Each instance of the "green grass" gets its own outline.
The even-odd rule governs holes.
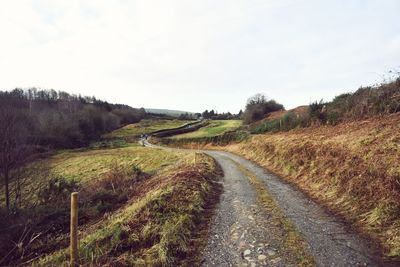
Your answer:
[[[18,264],[29,261],[35,254],[41,257],[32,266],[67,266],[68,217],[69,195],[71,191],[80,191],[80,246],[79,251],[81,262],[85,265],[93,266],[114,264],[128,266],[158,266],[173,265],[185,258],[189,261],[195,261],[197,246],[192,242],[200,242],[201,237],[196,235],[199,223],[204,216],[203,211],[214,199],[216,184],[213,180],[220,174],[213,158],[203,155],[196,161],[193,152],[167,150],[143,147],[135,143],[130,143],[123,138],[113,138],[93,147],[59,151],[47,158],[35,161],[24,168],[23,175],[21,211],[29,217],[31,206],[34,219],[32,233],[46,232],[26,247],[27,254],[18,250],[7,261]],[[126,136],[136,132],[140,133],[181,126],[187,121],[145,121],[119,130],[114,136]],[[4,235],[4,239],[11,244],[20,236],[17,230],[9,237]],[[13,244],[4,248],[7,252],[13,249]]]
[[[112,169],[116,165],[129,168],[129,167],[136,166],[146,173],[153,174],[160,169],[173,164],[181,158],[187,152],[174,152],[158,149],[152,149],[141,146],[137,144],[131,144],[125,147],[112,149],[101,149],[81,151],[82,150],[63,150],[51,157],[43,160],[37,161],[27,166],[26,170],[34,170],[32,171],[27,171],[26,177],[21,178],[25,181],[23,184],[23,194],[24,202],[36,201],[36,191],[51,178],[60,177],[70,181],[74,180],[82,185],[95,180],[100,179]],[[0,201],[4,203],[3,190],[0,190]]]
[[[193,154],[186,153],[175,165],[165,169],[157,175],[150,178],[141,184],[142,197],[133,199],[111,215],[104,218],[101,222],[82,230],[80,234],[81,239],[79,249],[80,263],[86,266],[109,266],[112,262],[114,266],[175,266],[195,249],[194,236],[198,227],[199,219],[203,217],[203,213],[205,208],[215,192],[215,180],[219,172],[217,165],[211,157],[201,154],[197,158],[196,163],[193,163]],[[61,249],[36,261],[32,266],[68,266],[68,249]],[[194,260],[191,255],[188,260]]]
[[[210,121],[210,124],[204,127],[203,127],[196,131],[179,135],[177,135],[170,138],[175,139],[196,138],[206,137],[210,137],[220,135],[228,131],[230,131],[234,130],[238,128],[242,125],[242,121],[240,120],[212,120],[214,121]]]
[[[142,120],[141,122],[127,125],[110,133],[103,136],[105,138],[115,138],[136,137],[142,134],[147,134],[159,130],[165,129],[169,129],[179,127],[192,121],[180,120]]]
[[[177,153],[173,153],[158,149],[150,149],[142,147],[136,144],[128,143],[122,137],[136,136],[144,133],[148,133],[162,129],[178,127],[191,121],[181,120],[142,120],[141,122],[123,127],[107,135],[111,140],[105,140],[101,142],[93,143],[91,148],[96,148],[87,150],[86,149],[64,150],[59,151],[52,157],[34,162],[25,168],[27,174],[24,174],[23,196],[29,196],[28,199],[31,199],[40,184],[53,177],[61,177],[70,180],[74,180],[81,184],[98,178],[110,171],[111,167],[116,164],[123,166],[137,166],[145,172],[151,174],[162,167],[176,162],[181,156],[183,152]],[[3,192],[3,188],[0,188],[0,203],[4,202]],[[36,179],[30,179],[32,175]]]
[[[57,154],[47,161],[50,165],[53,173],[65,178],[77,180],[82,183],[86,181],[95,179],[99,177],[103,174],[109,171],[111,166],[116,163],[123,166],[137,166],[145,172],[148,173],[153,173],[161,167],[175,162],[183,152],[177,153],[178,152],[173,153],[159,149],[151,149],[135,144],[131,144],[130,146],[121,148],[111,149],[104,149],[83,151],[64,151]]]

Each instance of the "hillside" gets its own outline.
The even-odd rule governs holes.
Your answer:
[[[168,139],[160,140],[165,144],[197,149],[201,146],[208,149],[229,151],[249,159],[263,167],[276,173],[285,180],[298,188],[335,215],[343,219],[351,226],[377,244],[378,248],[385,257],[395,260],[400,258],[400,112],[389,115],[381,115],[362,120],[341,123],[337,125],[318,125],[273,133],[258,134],[239,140],[234,138],[236,134],[228,135],[224,134],[211,138],[198,137],[186,139],[182,138]],[[200,130],[192,134],[201,134]]]
[[[150,113],[159,114],[163,114],[168,115],[174,117],[178,117],[183,114],[194,114],[194,112],[181,111],[177,110],[164,109],[146,108],[145,107],[146,112]]]
[[[209,156],[188,151],[169,151],[144,147],[138,144],[139,136],[158,130],[178,127],[190,122],[176,119],[146,119],[145,109],[136,109],[125,105],[113,104],[90,97],[78,96],[52,90],[16,90],[0,93],[0,172],[1,186],[0,193],[0,266],[68,266],[68,249],[70,213],[70,193],[79,191],[79,258],[81,265],[94,266],[114,264],[128,266],[150,266],[173,265],[177,263],[198,264],[198,251],[203,246],[205,236],[200,236],[207,228],[209,215],[221,191],[218,181],[221,174],[218,164]]]
[[[127,125],[112,132],[104,135],[103,136],[104,139],[126,139],[131,140],[137,138],[143,134],[148,134],[160,130],[174,128],[182,126],[192,121],[184,120],[161,120],[159,119],[155,120],[151,120],[145,119],[138,123],[132,124]]]
[[[227,146],[221,148],[241,155],[258,163],[262,166],[279,174],[291,183],[297,186],[311,197],[324,205],[329,209],[355,225],[359,230],[380,243],[385,255],[392,257],[400,257],[400,113],[383,117],[379,116],[366,120],[340,124],[336,126],[323,126],[298,129],[287,132],[265,134],[255,136],[244,142]]]
[[[68,266],[69,196],[71,191],[79,191],[80,258],[81,263],[93,266],[113,264],[117,263],[125,265],[162,265],[185,261],[192,262],[196,260],[197,250],[202,245],[196,231],[207,224],[201,218],[207,215],[203,209],[211,207],[219,191],[216,181],[220,174],[219,169],[211,157],[199,154],[194,163],[194,152],[177,152],[146,148],[135,144],[127,144],[119,148],[67,150],[61,151],[50,157],[35,161],[18,172],[11,183],[12,188],[18,184],[21,188],[18,204],[18,216],[8,215],[3,211],[0,215],[0,227],[9,231],[0,233],[0,265],[28,265],[33,261],[35,266]],[[0,202],[4,204],[4,198],[0,196]],[[12,193],[11,199],[18,197]],[[17,243],[22,249],[16,249]]]
[[[14,138],[18,138],[17,142],[26,145],[40,146],[44,149],[50,149],[73,148],[86,146],[91,142],[99,139],[102,134],[109,132],[128,124],[138,122],[146,116],[144,109],[137,109],[126,105],[118,104],[113,104],[91,97],[70,94],[66,92],[51,90],[42,90],[34,88],[24,90],[20,89],[15,89],[11,91],[0,91],[0,120],[3,125],[9,125],[10,129],[7,131],[0,126],[0,138],[4,140]]]
[[[269,132],[287,131],[292,129],[326,124],[335,125],[345,122],[354,121],[365,119],[378,115],[392,114],[400,111],[400,77],[389,82],[374,86],[362,87],[352,93],[346,93],[336,96],[332,101],[326,102],[322,100],[311,103],[307,106],[301,106],[291,110],[283,110],[265,113],[262,119],[250,122],[248,126],[249,131],[254,134]],[[251,108],[244,113],[252,113]],[[266,103],[260,105],[266,105]]]
[[[400,259],[400,110],[400,79],[374,87],[359,88],[356,92],[338,96],[330,102],[317,102],[291,110],[281,110],[267,114],[264,119],[255,122],[236,131],[207,138],[201,130],[191,133],[191,138],[183,138],[178,135],[172,138],[161,140],[163,144],[197,149],[201,146],[206,148],[229,151],[242,156],[278,174],[334,214],[343,219],[352,227],[375,242],[384,256],[395,261]],[[247,133],[243,129],[249,130],[252,134]]]
[[[229,131],[235,130],[241,126],[243,121],[239,120],[210,120],[208,125],[203,127],[198,130],[194,132],[176,135],[170,138],[177,139],[197,138],[206,137],[210,137],[217,136]]]
[[[187,133],[173,135],[168,138],[151,138],[152,142],[163,144],[165,145],[178,147],[183,146],[190,148],[197,148],[200,146],[197,144],[227,144],[233,142],[239,142],[245,139],[249,136],[249,132],[241,130],[242,126],[242,120],[207,120],[203,122],[204,126]]]
[[[309,1],[279,0],[253,1],[103,1],[48,1],[27,0],[23,1],[0,1],[0,122],[0,267],[343,267],[400,267],[400,0]]]
[[[281,119],[286,115],[290,113],[294,113],[294,114],[299,116],[303,116],[308,113],[308,106],[300,106],[293,109],[277,111],[267,114],[265,118],[261,120],[255,122],[250,125],[251,128],[257,127],[257,126],[269,121],[277,119]]]

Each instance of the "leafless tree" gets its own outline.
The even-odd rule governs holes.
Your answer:
[[[258,93],[251,97],[247,100],[246,108],[244,113],[243,116],[245,123],[251,123],[264,118],[266,115],[272,112],[282,110],[284,109],[283,105],[279,104],[275,100],[271,99],[270,100],[263,94]]]
[[[27,135],[27,120],[19,110],[5,103],[0,103],[0,170],[3,178],[6,206],[9,211],[10,207],[10,189],[9,187],[11,179],[11,171],[19,167],[26,153],[26,148],[24,151]]]

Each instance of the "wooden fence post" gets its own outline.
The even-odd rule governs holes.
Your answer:
[[[194,155],[194,162],[195,164],[199,163],[199,162],[200,153],[199,152],[195,152]]]
[[[78,217],[78,192],[73,192],[71,195],[71,212],[70,233],[70,266],[74,267],[79,265],[78,264],[78,241],[77,237]]]

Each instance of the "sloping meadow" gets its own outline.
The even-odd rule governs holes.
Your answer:
[[[327,126],[313,127],[272,134],[257,135],[245,142],[228,146],[223,148],[252,160],[269,169],[281,175],[288,181],[296,185],[310,196],[357,227],[361,231],[379,243],[385,257],[400,258],[400,113],[391,115],[376,117],[367,120],[342,124],[335,126]]]
[[[123,266],[145,266],[172,265],[179,261],[196,260],[196,249],[201,246],[202,238],[194,235],[202,228],[206,228],[207,220],[200,220],[208,214],[219,195],[220,186],[217,180],[221,174],[218,166],[213,159],[203,154],[198,154],[182,151],[171,151],[142,147],[136,144],[131,144],[127,147],[112,149],[92,149],[60,151],[48,158],[36,161],[26,167],[20,178],[22,190],[17,213],[0,217],[0,265],[68,266],[69,216],[70,192],[79,191],[79,231],[80,245],[79,250],[80,264],[86,266],[110,265]]]
[[[221,188],[218,182],[221,172],[215,161],[210,157],[203,154],[197,154],[194,158],[193,153],[185,153],[177,163],[167,167],[155,175],[148,177],[136,186],[135,192],[124,206],[112,213],[107,214],[97,223],[80,228],[80,244],[79,248],[80,264],[84,266],[174,266],[178,263],[182,264],[196,261],[197,249],[202,246],[202,240],[198,233],[207,223],[203,218],[218,198]],[[62,249],[35,262],[34,265],[41,266],[68,266],[68,249]]]

